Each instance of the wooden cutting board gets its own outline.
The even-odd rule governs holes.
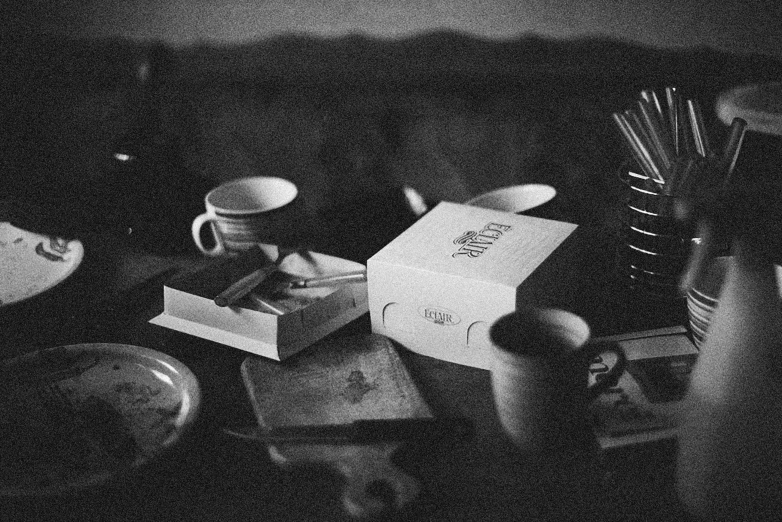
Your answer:
[[[357,420],[432,417],[431,412],[413,382],[390,340],[382,335],[366,335],[326,339],[282,363],[254,356],[245,359],[242,365],[242,376],[262,432],[279,427],[349,423]],[[299,463],[321,463],[332,466],[347,479],[342,502],[352,516],[366,517],[403,507],[415,499],[419,490],[419,483],[391,462],[390,457],[401,443],[396,441],[371,443],[277,443],[268,447],[272,459],[280,465],[291,465]],[[379,491],[391,491],[392,495],[378,494]]]

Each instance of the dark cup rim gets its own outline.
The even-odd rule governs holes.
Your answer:
[[[567,357],[579,351],[589,340],[591,336],[591,330],[588,324],[582,317],[566,310],[554,308],[522,308],[505,315],[496,320],[491,326],[489,332],[490,339],[496,351],[504,354],[545,359],[553,359],[561,357]],[[560,330],[566,336],[581,338],[579,342],[568,342],[572,347],[566,349],[554,351],[536,349],[524,350],[510,348],[525,338],[519,336],[519,327],[524,331],[528,331],[525,327],[541,324],[547,314],[555,314],[569,317],[578,323],[572,326],[561,324]],[[557,338],[555,333],[552,337]]]
[[[292,205],[298,201],[300,197],[300,192],[297,185],[289,179],[277,176],[250,176],[248,177],[238,178],[225,182],[210,190],[204,197],[205,204],[208,210],[211,208],[215,216],[228,219],[245,219],[251,216],[269,215],[273,213],[278,213]],[[290,185],[293,189],[293,197],[283,203],[281,203],[263,210],[255,209],[232,209],[218,208],[210,199],[219,191],[227,190],[232,186],[255,180],[261,178]]]

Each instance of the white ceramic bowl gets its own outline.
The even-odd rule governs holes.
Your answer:
[[[553,186],[542,184],[523,184],[511,186],[503,187],[477,196],[467,201],[467,205],[516,213],[524,212],[548,202],[556,196],[556,191]]]

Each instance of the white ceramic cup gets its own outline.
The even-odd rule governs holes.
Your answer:
[[[624,370],[626,361],[623,349],[616,343],[589,343],[591,329],[582,318],[564,310],[531,308],[504,315],[491,326],[492,354],[491,378],[496,410],[502,427],[518,448],[529,453],[540,453],[588,443],[589,430],[586,416],[588,404],[609,387],[614,386]],[[616,356],[616,363],[593,385],[588,387],[589,365],[598,355],[612,351]]]
[[[542,184],[523,184],[499,188],[479,195],[467,201],[467,205],[516,213],[523,212],[539,206],[545,204],[556,196],[556,191],[553,186]]]
[[[298,190],[295,184],[288,180],[277,177],[258,176],[236,179],[220,185],[209,192],[205,197],[206,212],[196,217],[192,224],[192,236],[197,247],[206,255],[216,256],[244,251],[259,243],[278,243],[285,231],[297,226],[295,213],[293,207],[298,195]],[[214,241],[214,247],[210,248],[202,242],[202,228],[209,223]]]

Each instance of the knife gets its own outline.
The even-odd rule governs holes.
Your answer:
[[[353,444],[446,438],[457,440],[467,440],[473,437],[474,428],[472,420],[461,417],[448,417],[444,418],[419,418],[359,420],[343,424],[302,425],[296,426],[283,426],[265,430],[256,426],[236,428],[223,428],[223,432],[231,436],[248,440],[255,440],[271,444]]]

